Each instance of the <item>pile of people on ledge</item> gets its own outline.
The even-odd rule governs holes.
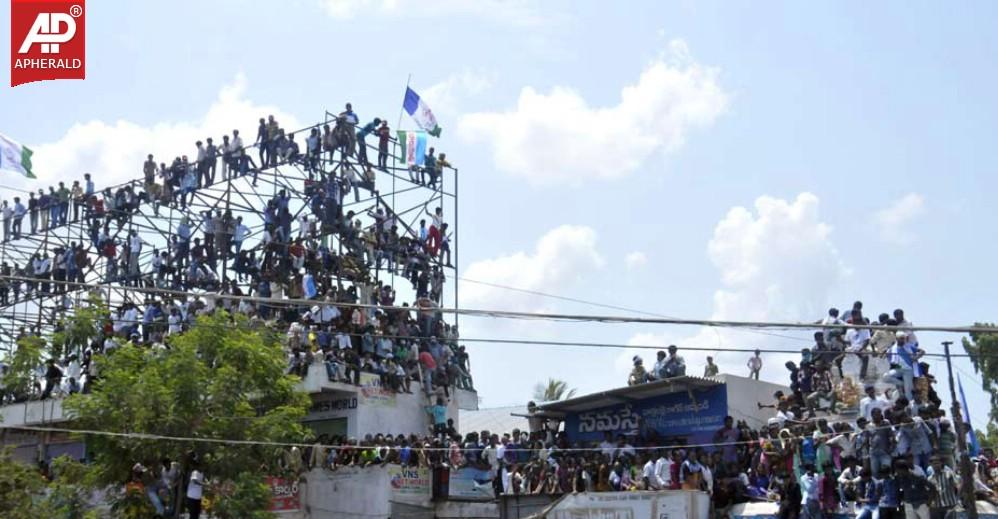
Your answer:
[[[323,365],[330,380],[358,383],[362,372],[377,374],[383,387],[408,392],[415,380],[427,394],[472,386],[468,353],[458,343],[458,329],[444,322],[439,310],[451,262],[450,235],[442,208],[422,206],[419,228],[409,228],[378,195],[373,167],[386,170],[390,131],[380,117],[363,126],[349,103],[333,128],[312,129],[302,150],[272,117],[261,119],[255,143],[245,147],[237,129],[219,145],[198,142],[196,160],[178,156],[170,166],[155,163],[151,155],[143,166],[144,181],[97,193],[89,173],[66,194],[61,187],[53,197],[31,197],[27,209],[17,197],[12,208],[3,201],[5,240],[22,236],[22,218],[28,214],[32,234],[82,221],[66,231],[80,234],[67,248],[41,249],[24,265],[0,264],[0,307],[39,297],[59,297],[54,323],[76,306],[89,304],[82,282],[103,262],[103,280],[142,288],[128,301],[113,304],[91,344],[74,344],[39,367],[30,384],[9,384],[0,363],[0,403],[88,390],[97,375],[90,360],[129,341],[155,348],[169,348],[169,337],[190,328],[198,315],[220,308],[252,318],[286,334],[289,372],[305,376],[311,364]],[[263,223],[257,233],[233,213],[204,211],[197,222],[184,216],[160,246],[147,243],[131,222],[143,205],[185,207],[196,192],[214,185],[218,169],[222,180],[252,174],[254,181],[269,167],[290,163],[302,165],[309,175],[303,181],[284,176],[282,187],[252,218]],[[410,170],[410,181],[438,190],[448,161],[430,147],[424,166]],[[369,191],[375,206],[361,215],[344,209],[344,199],[352,191],[357,200],[361,189]],[[399,302],[392,281],[411,284],[412,302]],[[368,163],[366,137],[377,137],[378,166]],[[16,340],[43,335],[38,326],[20,327]],[[255,302],[239,296],[295,301],[286,303]],[[260,165],[248,153],[256,146]]]
[[[921,350],[902,309],[877,317],[887,330],[850,329],[844,333],[833,326],[844,322],[869,324],[858,302],[843,322],[833,308],[814,335],[815,345],[803,350],[799,362],[787,362],[790,392],[777,392],[772,403],[758,403],[759,409],[774,408],[764,427],[754,428],[729,416],[713,435],[710,445],[685,447],[681,440],[663,438],[639,419],[636,429],[616,436],[607,433],[601,442],[570,442],[557,423],[536,415],[528,431],[499,432],[484,430],[458,435],[440,400],[428,409],[432,424],[424,435],[378,434],[357,438],[323,436],[295,462],[301,467],[334,470],[344,466],[370,466],[388,463],[425,467],[474,468],[488,474],[477,482],[498,494],[515,494],[674,489],[707,490],[718,518],[739,503],[774,502],[781,518],[819,518],[831,513],[866,519],[894,517],[941,518],[959,507],[961,489],[969,485],[978,499],[998,505],[998,460],[988,447],[973,458],[974,476],[970,481],[959,477],[956,436],[965,432],[962,422],[952,422],[941,407],[927,363],[919,362]],[[683,371],[668,371],[665,366],[685,366],[675,347],[662,353],[654,371],[659,376],[680,376]],[[756,376],[762,365],[758,351],[748,361],[749,373]],[[710,361],[705,372],[717,374]]]
[[[196,161],[185,155],[157,166],[151,154],[143,166],[144,179],[99,194],[89,173],[84,176],[83,186],[50,188],[51,194],[30,195],[26,205],[16,196],[13,204],[2,201],[4,240],[15,240],[27,234],[23,220],[28,215],[31,234],[42,233],[72,223],[68,245],[39,250],[22,265],[0,264],[0,306],[15,304],[36,295],[61,295],[87,279],[87,275],[102,259],[104,281],[185,291],[241,292],[240,285],[263,296],[275,291],[262,285],[279,284],[282,292],[311,298],[328,289],[329,279],[348,279],[373,285],[381,272],[395,272],[410,280],[419,296],[439,300],[445,280],[444,267],[451,265],[450,235],[442,208],[423,207],[425,215],[418,228],[408,226],[381,200],[372,163],[368,163],[365,136],[378,135],[379,169],[385,170],[390,139],[388,127],[378,118],[363,127],[349,103],[332,131],[327,125],[323,136],[314,128],[302,152],[291,134],[287,136],[274,118],[262,119],[255,146],[259,150],[260,166],[254,163],[237,130],[220,145],[197,143]],[[185,208],[196,193],[215,184],[219,169],[223,181],[253,173],[253,182],[267,168],[289,163],[303,165],[309,176],[299,186],[285,176],[266,205],[256,210],[255,220],[262,221],[262,229],[250,229],[251,222],[228,211],[205,211],[193,218],[182,217],[163,244],[149,244],[136,229],[133,220],[143,206],[151,208],[157,217],[161,206]],[[410,169],[410,181],[438,190],[448,160],[430,147],[423,166]],[[362,189],[368,192],[376,207],[362,215],[344,208],[345,198],[352,192],[356,202]],[[371,223],[364,225],[360,216],[366,216]]]
[[[153,349],[169,349],[171,336],[197,326],[196,317],[221,309],[250,317],[250,326],[262,326],[281,332],[288,357],[288,373],[305,378],[311,365],[323,368],[329,381],[361,384],[361,373],[376,375],[381,388],[398,392],[411,392],[413,382],[431,397],[438,393],[449,397],[452,388],[472,389],[469,357],[464,346],[459,344],[458,328],[443,321],[442,315],[431,302],[419,298],[412,307],[407,302],[396,308],[390,287],[380,285],[375,306],[357,307],[358,298],[354,286],[340,292],[334,288],[317,300],[314,306],[257,304],[246,300],[217,299],[210,296],[147,296],[144,304],[125,303],[110,311],[97,324],[94,338],[87,344],[68,344],[63,358],[51,358],[37,368],[31,383],[20,387],[10,384],[6,374],[9,368],[0,363],[0,404],[47,398],[80,392],[88,392],[99,375],[92,360],[97,355],[108,354],[127,342]],[[45,340],[35,328],[20,327],[17,343],[33,337]],[[93,300],[99,300],[99,294],[92,293]],[[54,331],[63,329],[60,322]]]

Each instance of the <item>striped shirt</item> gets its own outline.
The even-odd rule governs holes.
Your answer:
[[[943,469],[937,472],[931,469],[927,477],[929,483],[935,488],[936,492],[931,504],[932,507],[945,508],[950,508],[956,506],[960,501],[958,490],[958,485],[955,475],[952,470],[947,467],[943,467]]]

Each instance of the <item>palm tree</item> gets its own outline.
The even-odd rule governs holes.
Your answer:
[[[546,385],[541,383],[536,384],[534,388],[534,400],[541,402],[548,402],[571,398],[575,395],[577,389],[568,389],[567,382],[560,380],[552,379],[548,379]]]

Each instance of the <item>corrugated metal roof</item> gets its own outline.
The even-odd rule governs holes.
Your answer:
[[[711,378],[705,378],[689,376],[671,378],[633,386],[628,386],[582,396],[560,401],[545,403],[538,406],[541,411],[556,416],[571,412],[579,412],[648,398],[678,392],[685,392],[689,390],[707,388],[722,385],[721,381]]]
[[[529,430],[527,419],[521,416],[514,416],[510,413],[521,415],[526,414],[525,406],[510,406],[508,407],[492,408],[476,410],[459,410],[458,429],[463,436],[471,432],[480,432],[484,430],[499,434],[508,433],[516,429],[523,431]]]

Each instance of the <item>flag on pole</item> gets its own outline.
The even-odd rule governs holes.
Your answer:
[[[10,139],[4,135],[0,133],[0,171],[12,172],[20,174],[28,178],[36,178],[32,171],[31,157],[34,151]]]
[[[429,134],[435,137],[439,137],[442,130],[438,124],[436,119],[429,107],[421,99],[415,91],[408,87],[407,88],[404,99],[403,108],[415,121],[418,126]]]
[[[420,131],[409,131],[397,130],[398,140],[401,145],[402,151],[401,159],[409,166],[423,166],[427,149],[427,133]]]
[[[961,413],[961,417],[967,429],[967,441],[969,454],[972,456],[977,456],[980,450],[978,441],[971,424],[971,420],[969,414],[969,407],[968,407],[962,386],[962,380],[958,375],[958,386],[960,395]]]

